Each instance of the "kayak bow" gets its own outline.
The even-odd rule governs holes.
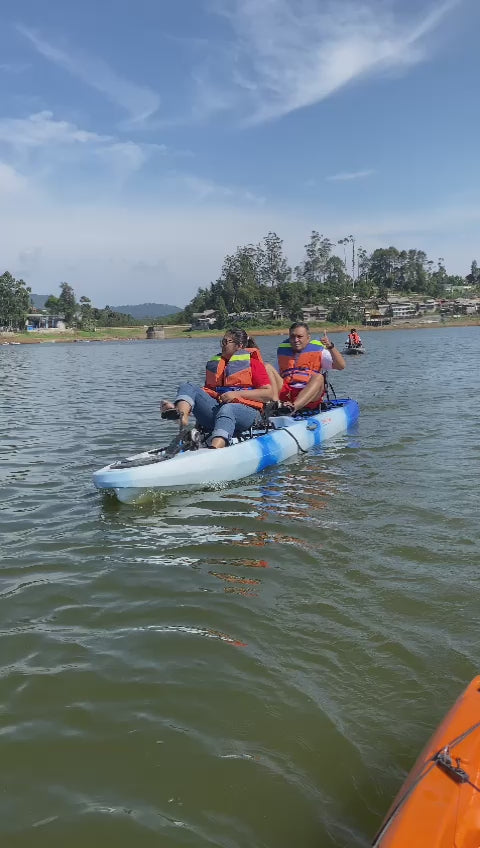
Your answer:
[[[480,677],[476,677],[457,700],[419,757],[388,812],[383,824],[373,843],[374,848],[478,848],[480,844]]]

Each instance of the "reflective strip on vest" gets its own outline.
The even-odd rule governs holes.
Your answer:
[[[311,340],[301,351],[297,352],[293,350],[288,339],[279,345],[277,353],[279,368],[282,377],[288,384],[300,386],[304,386],[309,382],[313,375],[321,373],[322,369],[322,352],[325,348],[321,342],[317,340]]]
[[[249,369],[250,367],[250,353],[244,354],[233,354],[227,364],[225,368],[225,373],[227,377],[245,370],[246,364]]]
[[[253,390],[252,379],[251,359],[254,357],[262,362],[261,357],[256,349],[242,349],[241,353],[234,353],[227,363],[220,354],[208,360],[206,367],[205,389],[212,397],[227,391]],[[263,402],[241,398],[239,402],[258,409],[263,409]]]

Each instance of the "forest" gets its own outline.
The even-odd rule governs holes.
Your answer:
[[[424,251],[416,249],[400,250],[396,247],[378,248],[369,254],[350,234],[335,243],[316,231],[312,231],[301,263],[292,269],[283,251],[283,241],[275,232],[269,232],[259,244],[239,247],[234,254],[226,256],[218,279],[206,287],[200,287],[184,311],[183,317],[190,321],[194,313],[210,309],[216,309],[218,326],[224,326],[228,313],[252,312],[263,309],[283,309],[294,320],[305,306],[319,304],[330,306],[330,320],[341,322],[348,319],[352,295],[363,301],[373,298],[384,301],[393,296],[415,293],[428,297],[441,298],[449,291],[469,285],[480,288],[480,270],[475,259],[471,264],[469,273],[464,277],[447,273],[443,257],[433,263]],[[177,315],[175,320],[180,321],[183,316]]]
[[[219,277],[208,285],[199,287],[196,294],[182,312],[163,318],[161,323],[176,324],[190,322],[194,313],[210,309],[217,310],[217,327],[225,327],[229,314],[281,309],[293,320],[300,316],[303,307],[316,304],[328,306],[330,321],[344,322],[352,316],[352,295],[360,302],[373,298],[384,301],[395,296],[414,293],[435,298],[447,297],[465,286],[472,286],[472,294],[480,293],[480,270],[475,259],[464,277],[448,274],[443,257],[432,261],[423,250],[413,249],[401,250],[393,246],[375,249],[369,254],[351,234],[334,242],[314,229],[305,247],[304,257],[298,266],[291,267],[284,252],[283,240],[274,232],[269,232],[258,244],[238,247],[234,253],[225,255]],[[59,296],[50,294],[45,304],[47,314],[63,316],[67,326],[90,331],[97,327],[117,327],[143,325],[145,321],[114,310],[107,306],[98,309],[85,294],[77,300],[73,287],[66,282],[61,282]],[[0,275],[0,329],[25,330],[25,316],[33,310],[30,298],[31,288],[21,279],[17,280],[7,271]],[[165,291],[169,281],[159,281],[159,292]]]

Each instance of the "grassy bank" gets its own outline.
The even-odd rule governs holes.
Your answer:
[[[0,343],[11,342],[17,342],[27,344],[37,344],[59,342],[63,343],[112,341],[127,340],[146,340],[146,327],[140,326],[135,327],[99,328],[95,331],[50,331],[46,332],[36,331],[25,333],[0,333]],[[188,325],[165,327],[165,338],[181,337],[185,335],[183,331],[187,329]]]
[[[145,327],[138,327],[126,328],[99,328],[94,332],[79,331],[12,333],[0,334],[0,344],[10,343],[35,344],[114,341],[134,341],[146,339]],[[364,327],[357,324],[360,334],[372,332],[385,332],[406,329],[432,329],[448,327],[469,326],[476,327],[480,326],[480,315],[443,319],[411,319],[399,321],[383,327]],[[165,326],[165,338],[217,338],[224,332],[219,330],[197,331],[190,331],[188,325]],[[248,331],[252,336],[284,335],[288,334],[288,326],[251,326]],[[326,322],[321,324],[309,324],[314,335],[323,334],[324,329],[329,333],[348,332],[352,324],[340,325]]]

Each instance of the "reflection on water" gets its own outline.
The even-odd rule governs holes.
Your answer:
[[[477,426],[480,403],[478,330],[369,334],[367,355],[336,377],[336,389],[360,399],[361,415],[357,431],[294,460],[226,488],[157,496],[131,507],[93,491],[91,473],[114,459],[170,440],[176,426],[158,420],[158,400],[174,391],[176,380],[201,378],[201,365],[212,351],[211,339],[113,345],[25,346],[1,349],[0,454],[2,550],[0,578],[2,765],[8,777],[0,803],[2,845],[31,848],[33,826],[36,848],[85,848],[85,844],[173,848],[192,846],[307,848],[367,845],[414,758],[451,702],[478,669],[477,598],[480,587],[478,563]],[[447,348],[459,396],[468,397],[461,416],[446,415],[439,393]],[[264,339],[261,350],[271,362],[279,339]]]

